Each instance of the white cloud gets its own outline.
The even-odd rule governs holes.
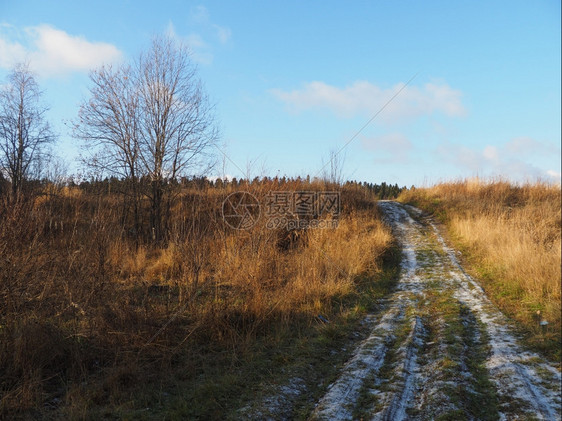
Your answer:
[[[26,49],[21,45],[17,43],[12,43],[0,37],[0,68],[12,68],[16,63],[24,61],[27,55]]]
[[[310,109],[326,109],[341,117],[351,117],[357,115],[371,115],[382,109],[389,100],[403,87],[403,90],[385,108],[378,117],[389,124],[439,112],[452,117],[464,116],[466,111],[461,101],[462,93],[458,90],[454,90],[446,84],[440,84],[426,83],[423,87],[405,86],[402,82],[393,87],[385,89],[366,81],[356,81],[352,85],[342,88],[332,86],[320,81],[314,81],[304,85],[302,89],[287,91],[276,89],[269,91],[276,97],[287,104],[290,110],[294,112],[299,112]]]
[[[527,155],[531,154],[536,155],[541,155],[560,154],[560,147],[533,139],[529,137],[519,137],[513,139],[506,143],[505,148],[505,152],[515,155]]]
[[[10,25],[2,25],[0,32],[0,68],[10,68],[18,62],[29,61],[31,69],[41,76],[54,76],[79,71],[87,71],[99,66],[104,63],[114,62],[120,59],[122,54],[118,48],[111,44],[99,42],[92,42],[80,36],[71,35],[62,30],[57,29],[49,25],[43,24],[37,26],[27,27],[22,31]]]
[[[193,59],[199,63],[208,65],[212,63],[213,59],[213,48],[211,40],[217,41],[221,44],[226,44],[232,36],[232,32],[229,28],[218,25],[211,22],[209,12],[206,7],[200,5],[191,9],[190,15],[190,19],[193,24],[198,27],[198,32],[193,32],[184,36],[180,36],[177,32],[173,23],[170,21],[165,32],[171,37],[187,45],[191,50]]]
[[[485,159],[489,161],[496,161],[499,159],[498,150],[496,146],[487,145],[483,150],[482,154]]]
[[[190,14],[190,20],[194,23],[198,25],[203,29],[207,31],[212,30],[214,33],[214,38],[215,36],[222,45],[228,42],[232,35],[231,29],[211,22],[209,10],[203,5],[199,5],[192,8]]]
[[[473,150],[463,145],[459,145],[451,143],[443,143],[438,147],[436,152],[440,156],[441,160],[454,165],[462,167],[476,173],[483,170],[482,165],[488,161],[485,157],[483,153],[478,151]]]
[[[222,44],[224,44],[228,42],[228,41],[231,37],[232,33],[230,29],[226,27],[224,27],[217,25],[213,25],[213,27],[216,31],[216,33],[217,37]]]
[[[410,152],[413,148],[413,144],[407,137],[400,133],[390,133],[384,135],[373,137],[362,137],[362,143],[363,147],[376,152],[375,157],[376,162],[394,163],[407,161]]]
[[[549,146],[526,137],[525,143],[515,139],[498,146],[488,145],[480,150],[461,145],[450,143],[442,143],[436,151],[441,160],[454,165],[462,169],[469,170],[473,175],[486,176],[500,176],[517,181],[529,181],[538,179],[555,181],[560,178],[560,172],[555,170],[544,170],[528,161],[527,146],[540,144],[546,147]]]
[[[194,61],[199,63],[208,65],[212,63],[214,57],[207,43],[203,39],[200,35],[196,34],[190,34],[184,38],[186,43],[192,51]]]
[[[196,50],[200,50],[208,48],[207,44],[199,34],[194,33],[186,36],[184,38],[188,46],[192,49]]]
[[[548,170],[547,173],[547,174],[555,180],[556,180],[560,181],[562,177],[562,173],[559,171],[552,170]]]
[[[185,36],[181,36],[177,34],[174,24],[170,21],[166,29],[166,35],[187,46],[191,51],[193,60],[199,63],[208,65],[212,63],[213,59],[213,55],[211,52],[210,46],[205,42],[201,35],[194,33]]]

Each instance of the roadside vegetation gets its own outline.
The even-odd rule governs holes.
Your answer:
[[[259,385],[285,376],[290,367],[315,367],[320,374],[333,367],[333,352],[349,341],[360,320],[393,285],[395,262],[385,272],[383,263],[396,257],[391,234],[379,219],[374,189],[354,182],[339,186],[317,181],[266,179],[232,182],[196,179],[168,186],[163,217],[163,239],[153,239],[150,221],[151,205],[149,198],[132,207],[127,183],[116,179],[72,185],[38,183],[14,203],[6,193],[0,203],[0,362],[0,417],[47,417],[94,418],[111,414],[124,417],[157,418],[165,411],[178,417],[221,418],[248,399]],[[223,223],[221,205],[230,192],[249,191],[263,204],[268,191],[341,191],[341,211],[336,229],[307,229],[268,228],[264,217],[248,230],[235,230]],[[5,193],[10,185],[3,180]]]
[[[308,370],[316,386],[305,384],[310,396],[320,380],[329,379],[341,349],[359,329],[359,320],[392,286],[397,265],[392,263],[397,254],[389,229],[379,219],[375,200],[396,197],[402,189],[396,185],[343,182],[341,175],[342,158],[333,152],[321,178],[292,179],[268,177],[210,181],[207,177],[216,165],[220,135],[213,105],[205,91],[189,49],[167,36],[155,36],[149,47],[128,62],[103,66],[90,72],[89,92],[69,126],[73,139],[81,142],[83,176],[75,183],[56,163],[56,135],[51,131],[39,86],[27,64],[15,65],[0,93],[0,418],[98,419],[102,417],[163,419],[163,414],[172,418],[223,419],[249,399],[262,383],[274,384],[290,372]],[[272,224],[266,214],[258,219],[254,201],[277,211]],[[336,193],[322,209],[311,205],[323,192]],[[283,199],[304,191],[298,210]],[[271,203],[271,192],[279,193],[275,203]]]
[[[462,251],[464,261],[479,280],[493,302],[516,323],[531,346],[556,361],[560,361],[561,321],[561,191],[559,186],[542,183],[528,184],[518,186],[502,181],[484,182],[480,180],[467,180],[451,183],[444,183],[428,188],[415,188],[402,192],[399,200],[416,206],[435,215],[447,228],[450,236],[457,248]],[[546,320],[548,325],[540,327],[541,320]]]

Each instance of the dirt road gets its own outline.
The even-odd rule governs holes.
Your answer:
[[[325,394],[317,403],[310,419],[318,420],[350,420],[354,419],[391,420],[560,420],[561,396],[561,376],[557,368],[539,356],[522,348],[504,316],[489,300],[482,289],[463,269],[457,259],[456,252],[446,245],[435,224],[417,209],[394,202],[382,201],[378,204],[401,244],[403,252],[401,276],[395,292],[385,300],[382,311],[368,318],[371,333],[355,350],[352,357],[345,365],[336,381],[329,386]],[[276,396],[265,401],[268,408],[266,419],[292,419],[293,409],[287,407],[296,395],[307,394],[305,389],[286,385]]]

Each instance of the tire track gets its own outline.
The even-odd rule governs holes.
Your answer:
[[[404,243],[401,267],[402,273],[397,287],[397,291],[389,297],[385,311],[381,317],[372,321],[373,327],[370,335],[357,349],[349,363],[345,365],[339,378],[329,387],[327,392],[319,402],[313,414],[311,419],[326,420],[351,420],[361,390],[365,383],[372,375],[376,375],[383,364],[389,348],[396,340],[394,333],[405,318],[405,311],[411,307],[414,299],[422,293],[423,288],[416,274],[417,262],[414,248]],[[407,230],[402,227],[407,224],[417,224],[406,211],[384,213],[391,227],[399,231],[395,233],[401,237],[408,235]]]
[[[486,366],[490,379],[495,385],[500,400],[499,419],[509,419],[532,418],[546,420],[560,420],[561,394],[561,376],[557,369],[535,353],[525,350],[519,345],[515,336],[511,333],[508,320],[487,297],[483,288],[474,281],[461,266],[453,249],[447,246],[434,221],[430,218],[425,218],[425,222],[431,227],[436,240],[446,257],[442,263],[444,275],[448,271],[448,276],[443,276],[443,280],[448,280],[454,292],[453,296],[463,305],[467,307],[482,324],[488,336],[488,341],[491,351],[486,361]],[[418,209],[408,206],[411,213],[421,217],[421,213]],[[542,378],[536,372],[543,372]]]
[[[415,392],[415,382],[418,369],[417,358],[418,360],[418,349],[423,343],[424,329],[420,317],[416,315],[408,340],[408,344],[404,353],[402,368],[402,385],[398,393],[395,394],[390,405],[386,409],[381,419],[387,421],[401,420],[406,418],[406,412],[408,405],[413,399]]]
[[[403,252],[402,271],[396,292],[389,297],[383,315],[372,318],[372,331],[368,339],[358,347],[354,355],[317,405],[311,419],[334,420],[351,420],[354,413],[368,414],[361,417],[377,420],[433,419],[442,416],[452,419],[456,416],[466,419],[529,419],[560,420],[560,371],[534,353],[523,350],[510,330],[508,321],[486,296],[483,289],[462,269],[453,250],[446,245],[433,220],[423,217],[420,210],[393,202],[380,201],[379,206],[401,244]],[[367,393],[374,402],[367,408],[356,408],[365,400],[358,400],[361,393]],[[411,215],[423,222],[419,224]]]

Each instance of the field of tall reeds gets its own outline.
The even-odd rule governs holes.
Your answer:
[[[438,184],[432,187],[412,189],[401,194],[400,201],[411,203],[434,214],[446,225],[449,235],[459,249],[463,251],[465,261],[480,281],[491,298],[522,330],[530,344],[555,360],[560,360],[561,317],[561,186],[542,183],[515,185],[501,181],[486,182],[478,179],[455,182]],[[538,324],[544,319],[549,324],[543,328]]]
[[[165,222],[167,236],[163,241],[153,242],[148,226],[148,203],[140,203],[140,226],[135,226],[125,186],[116,181],[69,186],[44,185],[36,192],[15,202],[4,197],[0,209],[0,418],[95,418],[100,416],[151,417],[163,410],[179,417],[220,417],[227,412],[226,407],[264,379],[299,358],[315,359],[334,344],[327,343],[343,334],[340,327],[357,320],[374,300],[388,291],[392,282],[383,272],[383,260],[392,253],[392,236],[379,218],[373,193],[360,185],[339,186],[316,182],[270,180],[214,185],[193,182],[174,187],[167,196]],[[265,217],[249,229],[235,230],[224,223],[221,211],[225,197],[237,190],[249,191],[263,204],[268,191],[307,191],[336,190],[341,193],[341,214],[322,218],[337,219],[337,228],[295,229],[268,227]]]

